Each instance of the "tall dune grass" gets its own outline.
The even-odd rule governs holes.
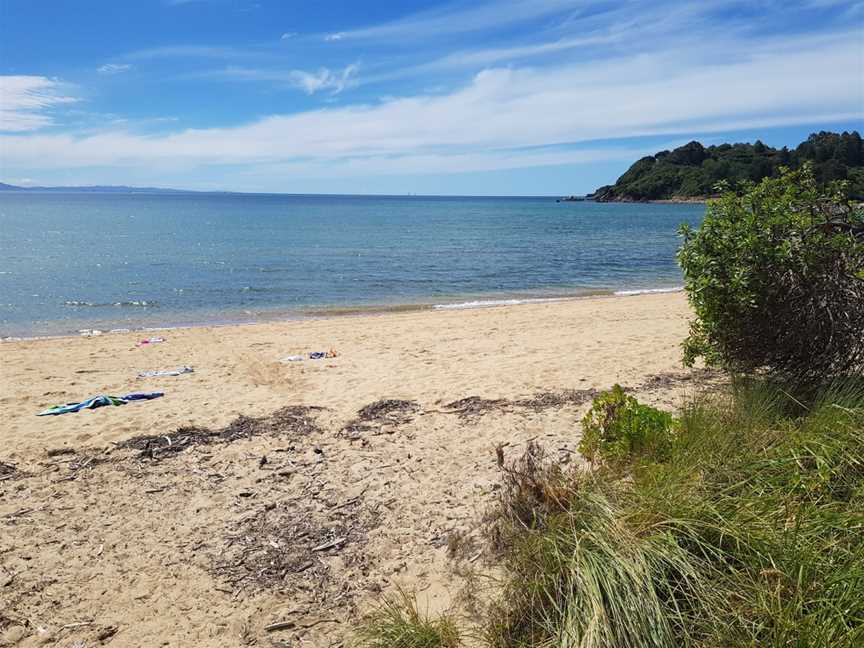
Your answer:
[[[416,598],[401,590],[397,594],[387,597],[378,608],[365,617],[357,629],[352,646],[356,648],[457,648],[461,645],[460,633],[454,620],[446,615],[440,615],[434,618],[420,611]]]
[[[728,395],[697,399],[683,408],[672,453],[661,460],[647,453],[633,458],[628,470],[598,468],[590,473],[572,473],[572,497],[566,508],[534,529],[513,529],[507,558],[508,576],[501,604],[489,626],[489,645],[507,647],[810,646],[864,646],[864,389],[852,383],[832,385],[806,405],[780,386],[749,381],[736,383]]]

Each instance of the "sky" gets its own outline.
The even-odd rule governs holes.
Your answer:
[[[864,130],[864,0],[621,0],[614,2],[587,0],[316,0],[0,0],[0,181],[20,185],[124,185],[256,192],[505,195],[579,195],[613,182],[636,158],[697,139],[706,144],[760,139],[771,146],[795,145],[816,130]]]

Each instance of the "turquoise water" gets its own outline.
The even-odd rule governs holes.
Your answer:
[[[698,205],[559,203],[549,198],[465,198],[187,194],[173,195],[113,194],[0,194],[0,336],[71,333],[83,328],[137,327],[251,320],[410,305],[433,307],[499,300],[559,297],[596,292],[671,288],[682,283],[673,255],[679,243],[675,230],[681,222],[699,223],[705,208]]]

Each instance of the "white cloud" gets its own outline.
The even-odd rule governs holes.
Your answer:
[[[359,64],[351,64],[340,70],[332,70],[328,68],[322,68],[313,72],[298,69],[292,70],[287,70],[264,68],[251,68],[239,66],[229,66],[224,69],[195,74],[190,78],[217,78],[238,81],[265,82],[290,85],[303,91],[310,95],[319,92],[328,91],[332,95],[338,94],[347,88],[357,84],[356,74],[359,68]]]
[[[816,38],[789,39],[740,52],[733,60],[717,56],[693,57],[690,47],[606,60],[601,66],[592,61],[544,68],[491,68],[478,73],[469,84],[448,94],[401,97],[377,103],[272,116],[236,127],[196,129],[151,136],[111,131],[80,137],[69,135],[5,136],[0,141],[7,167],[20,169],[125,166],[143,168],[195,168],[214,164],[287,167],[298,172],[344,168],[373,173],[414,173],[524,167],[584,160],[585,151],[544,147],[607,138],[718,132],[799,124],[823,124],[864,119],[864,82],[858,33],[851,32]],[[287,73],[305,91],[338,90],[354,75],[350,66],[341,72]]]
[[[130,70],[133,66],[130,64],[123,64],[107,63],[96,69],[100,74],[111,75],[117,74],[123,72]]]
[[[294,70],[289,73],[289,79],[296,87],[300,88],[310,95],[322,91],[329,91],[334,94],[341,92],[349,85],[358,68],[357,64],[350,64],[340,71],[332,71],[326,68],[322,68],[313,73],[300,70]]]
[[[296,32],[286,32],[281,35],[280,40],[288,40],[297,36],[299,34]]]
[[[325,35],[324,40],[330,42],[342,40],[345,36],[345,34],[341,32],[337,32],[339,33],[334,33]]]
[[[62,84],[55,80],[41,76],[0,76],[0,131],[17,132],[36,130],[53,124],[53,120],[47,111],[58,105],[74,102],[77,99],[62,95]]]
[[[446,33],[465,33],[499,28],[514,24],[575,10],[590,4],[589,0],[496,0],[489,2],[455,2],[442,7],[413,14],[404,18],[378,25],[331,34],[325,40],[334,40],[346,38],[355,39],[386,39],[411,40],[423,36],[434,36]]]

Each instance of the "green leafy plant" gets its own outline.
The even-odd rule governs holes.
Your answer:
[[[687,294],[696,316],[684,345],[684,361],[690,366],[700,356],[709,364],[743,372],[762,370],[805,384],[861,372],[864,367],[864,210],[846,200],[842,184],[824,189],[816,180],[810,167],[795,171],[783,171],[781,176],[746,185],[741,193],[729,191],[708,206],[705,218],[698,230],[682,225],[683,244],[677,256],[684,273]]]
[[[616,384],[612,389],[597,396],[582,421],[583,432],[579,447],[580,452],[591,462],[600,459],[617,462],[624,461],[636,455],[662,459],[667,455],[675,432],[676,422],[670,414],[640,403],[633,397],[626,394],[621,386]]]

